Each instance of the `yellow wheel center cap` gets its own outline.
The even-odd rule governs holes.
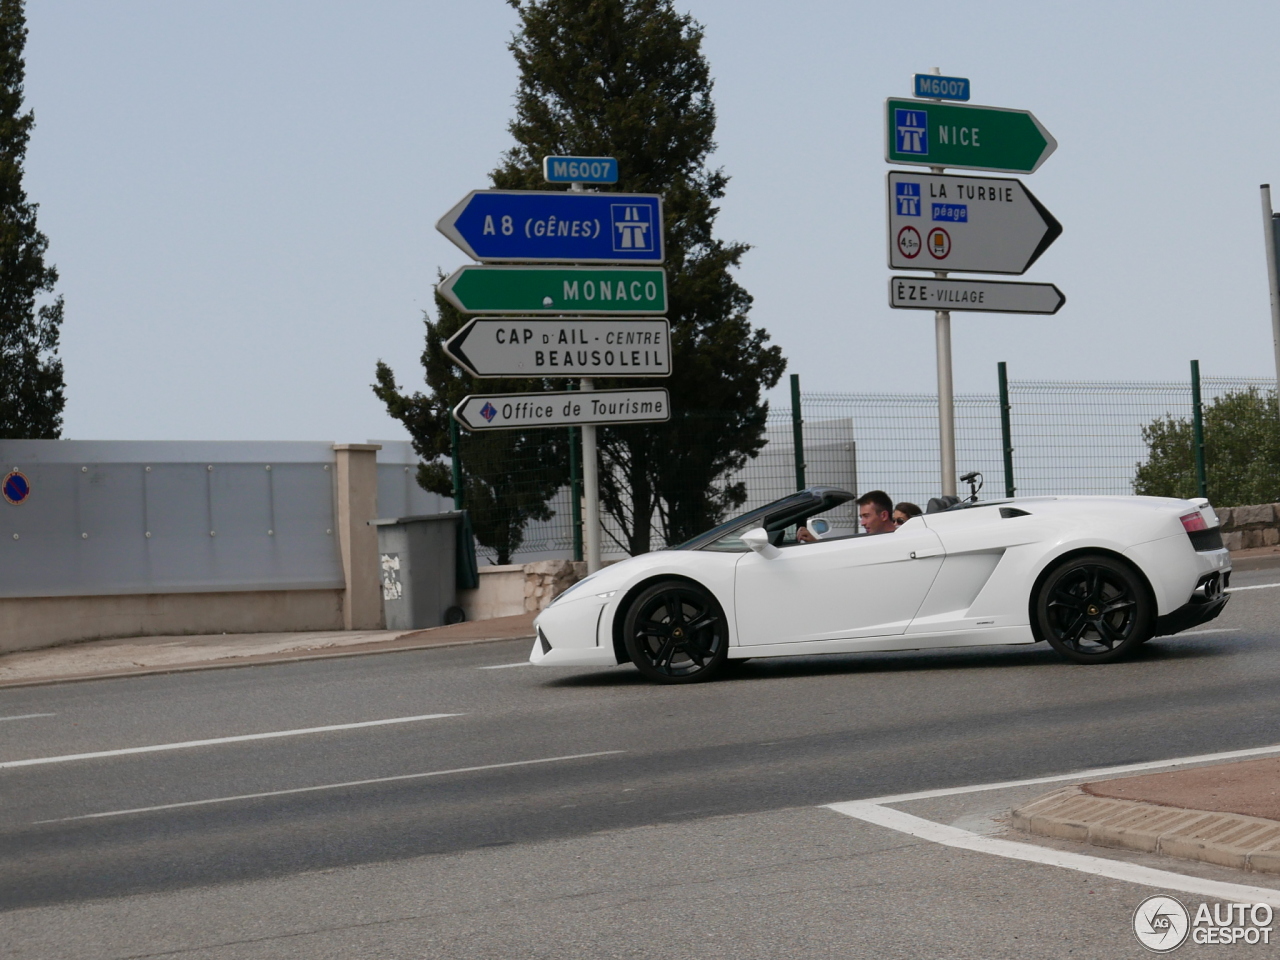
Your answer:
[[[684,633],[681,628],[676,628],[673,632],[673,637],[679,638],[683,637]]]
[[[1087,609],[1088,614],[1091,616],[1097,616],[1100,611],[1098,607],[1094,605],[1090,605]]]

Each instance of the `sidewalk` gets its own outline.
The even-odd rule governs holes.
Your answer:
[[[136,675],[245,666],[255,664],[331,658],[518,639],[534,639],[533,613],[413,631],[355,631],[189,636],[165,636],[93,641],[45,649],[0,655],[0,687],[19,686]]]
[[[1270,874],[1280,874],[1280,757],[1203,766],[1171,772],[1101,781],[1059,789],[1012,810],[1011,826],[1030,834],[1147,852]]]

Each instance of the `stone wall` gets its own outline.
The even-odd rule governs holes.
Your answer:
[[[1280,504],[1261,504],[1214,509],[1220,520],[1224,544],[1229,550],[1236,550],[1274,546],[1280,543]]]

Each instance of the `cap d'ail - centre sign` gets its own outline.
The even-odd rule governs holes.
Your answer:
[[[445,351],[475,377],[666,377],[672,372],[664,262],[661,196],[647,194],[591,193],[575,191],[473,190],[442,218],[436,227],[479,264],[460,267],[441,286],[441,294],[463,313],[478,315],[446,342]],[[660,421],[670,418],[669,396],[665,388],[467,396],[454,410],[454,417],[468,431]],[[614,158],[547,157],[543,174],[549,182],[612,183],[618,179]]]

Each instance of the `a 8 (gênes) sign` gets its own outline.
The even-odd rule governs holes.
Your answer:
[[[885,106],[886,140],[886,160],[891,163],[912,164],[1019,173],[1033,173],[1057,147],[1057,142],[1030,111],[975,105],[889,98]]]
[[[469,266],[460,267],[440,285],[440,293],[463,313],[483,314],[661,315],[667,312],[666,277],[663,268],[528,266]]]
[[[614,183],[618,181],[618,166],[616,158],[606,157],[547,156],[543,161],[543,176],[547,182]]]
[[[914,74],[914,81],[915,96],[921,98],[932,98],[962,101],[968,101],[970,97],[970,81],[966,78],[948,77],[932,74]]]
[[[482,190],[471,192],[439,221],[436,228],[470,256],[478,261],[661,264],[663,260],[663,228],[661,196],[641,194]]]
[[[1062,232],[1062,226],[1019,180],[891,170],[887,178],[889,267],[896,269],[1014,274],[1023,274]]]
[[[665,319],[544,319],[511,317],[472,319],[443,345],[446,353],[476,377],[610,376],[647,377],[671,375],[670,327]]]
[[[670,419],[669,393],[663,387],[622,390],[556,392],[467,396],[453,411],[453,417],[469,431],[622,423],[661,422]]]
[[[890,306],[894,308],[1004,313],[1055,314],[1065,302],[1065,297],[1055,285],[1034,283],[907,276],[890,277]]]

